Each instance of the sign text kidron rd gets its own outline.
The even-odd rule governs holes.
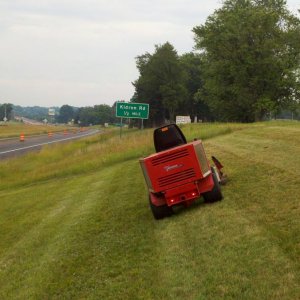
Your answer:
[[[148,119],[149,115],[149,104],[139,103],[131,103],[121,102],[117,102],[116,105],[116,115],[117,117],[126,118],[133,118]]]

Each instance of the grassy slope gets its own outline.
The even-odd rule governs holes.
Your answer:
[[[298,124],[284,126],[276,124],[261,124],[253,126],[225,125],[183,128],[190,139],[200,131],[202,137],[206,131],[207,137],[222,134],[204,142],[208,154],[215,154],[225,165],[230,178],[228,185],[223,189],[224,201],[210,205],[204,205],[200,201],[188,209],[178,211],[176,215],[158,222],[152,218],[146,198],[146,191],[141,171],[137,162],[137,156],[152,151],[151,132],[136,133],[116,147],[114,138],[102,137],[101,146],[92,139],[87,142],[77,142],[76,147],[64,146],[64,154],[71,153],[70,161],[77,160],[84,173],[71,166],[64,165],[62,155],[53,153],[55,159],[51,160],[50,150],[45,149],[35,161],[35,154],[23,159],[29,164],[30,173],[20,186],[18,180],[27,172],[20,159],[2,163],[4,170],[12,164],[15,168],[15,183],[10,176],[2,177],[0,197],[0,298],[25,299],[62,298],[117,299],[217,299],[222,297],[229,299],[297,299],[300,295],[299,284],[300,280],[299,197],[300,128]],[[40,163],[54,167],[54,161],[66,169],[45,174],[31,175],[34,168],[40,169]],[[36,185],[27,186],[32,179],[38,180]],[[89,157],[92,163],[82,162]]]

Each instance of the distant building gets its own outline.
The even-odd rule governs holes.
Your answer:
[[[186,124],[191,123],[191,119],[190,116],[176,116],[176,124]]]

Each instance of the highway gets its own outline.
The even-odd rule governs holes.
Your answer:
[[[29,136],[24,135],[24,141],[21,142],[19,137],[17,138],[12,138],[0,139],[0,160],[17,156],[22,155],[31,151],[36,151],[40,150],[43,146],[57,143],[61,143],[70,141],[97,134],[101,132],[101,131],[93,129],[92,130],[88,130],[81,132],[74,132],[69,131],[68,133],[61,132],[57,133],[53,133],[52,136],[45,135]]]

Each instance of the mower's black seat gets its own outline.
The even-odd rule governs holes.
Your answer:
[[[182,145],[187,143],[186,139],[179,127],[175,124],[171,124],[155,129],[154,134],[154,144],[156,152],[160,152],[177,146]]]

